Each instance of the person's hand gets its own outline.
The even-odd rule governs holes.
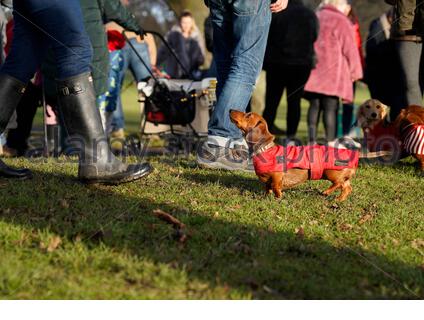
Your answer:
[[[285,10],[287,8],[288,2],[290,0],[278,0],[271,4],[270,8],[272,12],[272,13],[276,13]]]

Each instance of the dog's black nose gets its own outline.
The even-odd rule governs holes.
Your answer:
[[[238,110],[230,109],[229,113],[232,114],[230,113],[234,112]]]
[[[373,113],[370,115],[374,118],[377,118],[377,113]]]

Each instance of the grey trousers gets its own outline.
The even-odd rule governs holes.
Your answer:
[[[402,108],[413,104],[418,105],[423,105],[423,78],[424,74],[422,54],[422,43],[420,43],[409,41],[396,41],[396,49],[398,54],[402,72],[403,88],[401,88],[402,102],[404,105],[399,107]]]

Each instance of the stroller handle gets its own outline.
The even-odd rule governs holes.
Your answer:
[[[184,72],[189,78],[192,81],[191,76],[189,72],[177,55],[174,50],[169,44],[168,42],[163,35],[158,32],[149,30],[144,30],[145,35],[146,34],[148,33],[152,34],[160,39],[167,48]],[[147,66],[147,64],[140,55],[129,40],[125,33],[128,31],[124,30],[123,29],[122,33],[125,39],[139,59],[147,69],[154,80],[158,80],[157,79],[154,75],[152,70]]]

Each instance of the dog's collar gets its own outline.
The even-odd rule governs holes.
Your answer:
[[[264,146],[259,148],[253,152],[252,156],[257,156],[276,146],[277,145],[273,142],[270,143]]]

